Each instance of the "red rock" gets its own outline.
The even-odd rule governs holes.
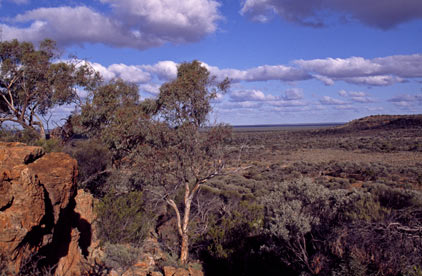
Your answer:
[[[177,268],[175,273],[172,275],[177,276],[190,276],[190,275],[189,271],[183,268]]]
[[[67,255],[62,257],[59,261],[56,273],[57,276],[66,275],[81,275],[88,266],[89,268],[89,263],[97,263],[100,261],[96,258],[99,253],[95,251],[99,249],[99,241],[97,237],[96,229],[93,227],[96,216],[93,208],[94,206],[94,199],[92,195],[79,189],[75,198],[75,206],[73,216],[73,222],[77,227],[72,229],[71,238]]]
[[[27,258],[29,256],[42,245],[43,240],[36,233],[42,226],[41,222],[46,213],[45,196],[44,190],[35,174],[28,166],[24,164],[26,160],[30,160],[28,156],[39,156],[42,151],[41,148],[32,147],[26,148],[20,144],[8,143],[0,143],[0,201],[0,254],[7,256],[10,260],[9,269],[16,272],[18,269],[23,258]],[[31,247],[23,243],[26,237],[33,235],[34,238],[31,242]],[[17,150],[12,149],[16,146]]]
[[[165,276],[173,276],[175,274],[176,270],[176,268],[169,266],[165,266],[163,267],[164,275]]]
[[[188,271],[189,269],[190,276],[204,276],[204,275],[203,271],[196,269],[195,269],[190,266],[189,265]]]
[[[66,276],[81,275],[86,263],[92,256],[98,243],[95,229],[91,226],[96,217],[92,208],[94,199],[88,194],[81,191],[80,196],[75,199],[76,189],[77,162],[65,153],[56,153],[44,154],[43,148],[26,146],[20,143],[0,143],[0,254],[9,258],[8,269],[14,273],[18,272],[21,262],[39,250],[45,255],[50,262],[57,260],[56,275]]]
[[[53,207],[54,215],[54,223],[56,224],[59,218],[61,211],[69,205],[70,199],[76,195],[77,162],[67,154],[63,153],[51,153],[28,165],[37,176],[40,182],[46,189],[51,203]]]

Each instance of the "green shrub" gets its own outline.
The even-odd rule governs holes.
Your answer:
[[[1,141],[8,142],[21,142],[26,144],[30,144],[34,142],[39,139],[39,136],[37,132],[33,130],[29,129],[24,129],[6,128],[2,127],[4,128],[0,128],[0,133]]]
[[[42,147],[45,151],[46,153],[53,152],[61,152],[63,148],[61,141],[61,140],[53,138],[49,139],[39,139],[31,143],[33,145]]]
[[[78,183],[79,187],[87,190],[96,196],[100,196],[104,194],[106,178],[109,174],[103,173],[111,164],[111,158],[108,150],[99,142],[90,138],[89,140],[84,140],[76,141],[68,145],[64,149],[64,151],[69,154],[78,161]]]
[[[127,244],[116,244],[106,243],[104,246],[105,253],[106,255],[104,261],[105,265],[110,268],[118,269],[121,268],[124,272],[131,267],[136,263],[139,258],[141,251],[140,249],[131,246]]]
[[[235,209],[225,216],[218,218],[218,216],[213,216],[209,222],[209,229],[205,236],[206,243],[208,244],[206,253],[215,258],[226,259],[237,250],[241,248],[246,239],[252,235],[256,235],[262,226],[263,220],[263,206],[259,205],[256,203],[248,201],[241,201],[236,207]]]
[[[152,215],[147,212],[144,205],[143,196],[141,192],[132,192],[118,196],[111,192],[101,199],[96,208],[99,224],[99,236],[102,241],[106,241],[112,244],[125,243],[131,244],[135,246],[140,246],[145,238],[148,234],[152,225],[153,220]]]

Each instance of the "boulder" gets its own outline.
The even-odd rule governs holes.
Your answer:
[[[0,257],[6,261],[7,270],[14,274],[20,271],[25,263],[31,263],[34,257],[42,258],[41,266],[57,266],[55,274],[60,276],[81,275],[88,261],[94,262],[95,256],[101,254],[96,251],[98,244],[95,230],[92,226],[95,219],[93,208],[94,200],[91,195],[81,190],[76,194],[77,162],[67,154],[61,153],[53,153],[45,154],[41,147],[27,146],[21,143],[0,143]]]
[[[56,271],[56,275],[81,275],[81,272],[88,270],[92,265],[100,263],[102,260],[102,252],[99,247],[99,241],[97,237],[97,233],[95,227],[93,227],[96,216],[94,209],[94,202],[95,200],[91,194],[79,189],[75,198],[75,208],[73,209],[72,220],[73,227],[71,231],[71,237],[67,254],[59,260]]]

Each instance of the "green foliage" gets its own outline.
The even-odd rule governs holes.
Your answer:
[[[1,141],[8,142],[21,142],[26,144],[30,144],[33,143],[39,139],[39,135],[38,134],[35,130],[29,129],[24,129],[22,130],[13,128],[9,128],[3,127],[5,128],[0,128],[0,137]]]
[[[53,152],[60,152],[63,150],[63,146],[62,145],[61,140],[53,138],[47,140],[45,139],[39,139],[32,143],[33,145],[42,147],[46,153]]]
[[[0,124],[7,121],[19,124],[21,128],[30,129],[39,132],[39,138],[45,138],[45,133],[43,122],[40,117],[46,115],[52,108],[66,104],[69,104],[76,101],[77,97],[76,88],[81,87],[88,89],[95,87],[99,79],[99,75],[86,65],[82,65],[70,62],[57,62],[58,56],[55,41],[47,40],[42,41],[37,50],[31,42],[8,41],[0,42]]]
[[[306,270],[311,273],[315,273],[324,267],[323,263],[314,262],[313,259],[317,260],[321,259],[320,254],[324,252],[324,245],[321,241],[327,239],[327,235],[341,222],[341,214],[351,205],[362,197],[361,193],[340,189],[332,190],[316,183],[309,179],[296,179],[298,180],[284,182],[275,184],[273,190],[266,195],[260,198],[260,203],[265,206],[265,215],[262,233],[267,237],[261,248],[264,251],[279,257],[282,262],[290,264],[298,270]]]
[[[82,107],[81,114],[73,117],[73,123],[76,127],[76,131],[94,138],[104,144],[107,149],[111,152],[113,161],[116,162],[126,156],[145,140],[147,133],[149,118],[148,114],[144,112],[147,108],[141,104],[137,86],[118,79],[104,84],[95,89],[89,96],[86,102]]]
[[[106,255],[104,261],[106,266],[112,268],[117,269],[121,268],[124,272],[125,271],[135,264],[137,261],[141,252],[140,249],[127,244],[112,244],[107,242],[104,246],[105,253]]]
[[[323,222],[328,222],[337,216],[337,212],[350,200],[351,194],[344,190],[331,190],[315,183],[308,179],[299,179],[295,181],[283,182],[275,185],[274,190],[260,199],[261,204],[265,206],[265,229],[271,235],[284,240],[289,241],[298,237],[302,237],[309,233]]]
[[[142,194],[141,192],[131,192],[127,194],[120,195],[116,195],[110,192],[99,202],[96,208],[99,224],[99,236],[102,241],[106,241],[112,244],[125,243],[131,244],[135,246],[140,246],[151,229],[151,224],[153,220],[153,216],[144,209]]]
[[[87,139],[83,140],[75,141],[66,145],[63,150],[77,160],[78,164],[78,186],[89,191],[97,197],[102,195],[107,191],[106,182],[106,178],[109,174],[108,170],[111,165],[111,159],[109,151],[104,147],[102,143],[95,139]]]
[[[209,223],[209,229],[204,238],[207,244],[207,253],[214,258],[223,259],[229,259],[233,253],[240,248],[241,248],[247,238],[257,234],[259,229],[261,229],[263,221],[263,207],[254,202],[246,201],[241,201],[234,210],[220,218],[216,216],[211,217]]]
[[[406,274],[406,275],[413,276],[422,276],[422,266],[420,265],[416,265],[412,266]]]
[[[229,84],[228,79],[222,82],[217,84],[215,78],[211,77],[209,71],[196,60],[191,63],[183,63],[179,65],[177,77],[174,81],[166,83],[160,88],[160,93],[157,102],[160,113],[164,118],[166,122],[170,123],[173,127],[180,126],[187,123],[192,124],[198,127],[202,126],[206,121],[207,117],[211,111],[211,100],[217,97],[217,90],[226,91]]]
[[[390,210],[382,206],[379,201],[369,194],[366,194],[360,198],[356,198],[340,215],[344,220],[353,221],[357,221],[355,220],[362,221],[371,222],[384,221],[390,214]]]

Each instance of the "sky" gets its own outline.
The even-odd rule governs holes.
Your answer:
[[[50,0],[0,0],[0,39],[4,41],[14,39],[36,43],[46,38],[55,39],[64,56],[74,55],[89,62],[107,80],[118,77],[138,84],[142,98],[156,97],[161,84],[175,78],[178,64],[198,59],[219,81],[227,77],[233,81],[230,90],[213,101],[214,111],[210,119],[214,122],[223,122],[235,125],[345,122],[369,115],[384,114],[422,114],[422,0],[128,0],[72,0],[68,1]],[[61,107],[55,110],[55,116],[65,116],[70,109]]]

